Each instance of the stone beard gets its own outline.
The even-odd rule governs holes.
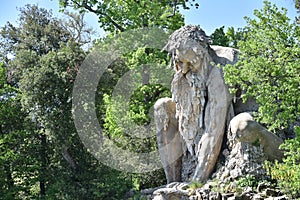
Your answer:
[[[183,50],[183,53],[176,49],[175,64],[175,74],[172,83],[172,98],[176,105],[176,117],[178,120],[179,126],[178,124],[179,131],[183,138],[185,142],[187,150],[192,156],[197,155],[198,151],[196,147],[201,137],[204,133],[204,123],[205,107],[207,103],[207,93],[206,78],[209,73],[208,63],[210,62],[209,55],[201,50],[202,54],[198,55],[192,51],[187,51]],[[176,56],[179,54],[181,56]],[[189,58],[188,60],[185,58]]]
[[[211,65],[213,61],[208,52],[208,46],[200,45],[194,41],[188,41],[183,44],[191,49],[176,49],[174,58],[176,72],[172,82],[172,96],[173,100],[176,104],[176,117],[178,120],[178,129],[183,139],[183,167],[181,172],[183,180],[192,178],[198,180],[203,180],[207,179],[213,168],[217,160],[222,141],[229,104],[228,98],[229,94],[221,76],[220,70],[216,67]],[[217,76],[222,81],[216,81]]]

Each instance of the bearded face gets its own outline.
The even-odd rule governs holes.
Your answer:
[[[205,49],[198,45],[200,47],[196,48],[192,49],[192,48],[183,50],[175,49],[175,53],[174,58],[171,58],[174,60],[174,64],[176,72],[181,71],[183,74],[184,75],[191,71],[194,73],[195,73],[200,70],[200,66],[204,64],[204,57],[208,54],[206,50],[205,52]],[[194,51],[196,50],[197,52]]]
[[[208,60],[208,52],[210,41],[210,39],[200,27],[196,26],[186,26],[176,31],[170,36],[167,45],[162,49],[168,51],[171,56],[171,62],[176,72],[180,72],[184,75],[191,71],[195,73],[200,70],[202,65],[206,65]]]

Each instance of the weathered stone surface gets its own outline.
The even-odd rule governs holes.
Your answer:
[[[233,196],[231,197],[230,197],[226,200],[242,200],[242,197],[238,196]]]
[[[253,97],[249,97],[249,99],[245,102],[244,103],[240,95],[241,95],[239,90],[235,95],[233,102],[234,102],[233,107],[235,115],[245,112],[254,112],[258,111],[258,105],[255,101]]]
[[[218,192],[210,192],[209,199],[210,200],[221,200],[222,198],[221,194]]]
[[[230,94],[223,77],[222,66],[236,63],[238,51],[232,48],[210,45],[210,40],[202,29],[196,26],[186,26],[174,32],[163,50],[168,51],[171,56],[171,62],[175,72],[172,83],[172,98],[166,98],[158,100],[154,107],[158,147],[168,183],[175,181],[185,181],[196,180],[204,183],[211,175],[216,166],[225,133],[227,144],[222,153],[223,160],[213,177],[219,179],[221,183],[230,182],[246,175],[253,175],[261,178],[265,176],[265,170],[263,166],[265,159],[273,160],[282,158],[282,153],[278,148],[283,141],[278,137],[253,120],[252,116],[248,112],[255,111],[259,108],[252,97],[244,104],[240,98],[242,91],[238,91],[235,97]],[[208,198],[204,190],[196,190],[194,195],[190,195],[189,199],[196,198]],[[168,189],[156,195],[164,199],[166,194],[175,196],[178,194],[174,190]],[[252,192],[244,193],[244,198],[252,198]]]
[[[223,77],[222,70],[215,65],[220,64],[224,65],[229,63],[233,64],[236,60],[237,51],[231,48],[216,46],[212,48],[209,44],[209,39],[201,29],[196,26],[187,26],[176,31],[170,36],[169,41],[164,48],[172,55],[172,62],[174,66],[175,74],[172,83],[172,98],[176,105],[176,117],[178,120],[178,130],[183,139],[183,153],[181,175],[183,182],[192,178],[196,180],[203,181],[207,180],[213,170],[219,154],[223,137],[225,130],[226,120],[232,97],[224,81]]]
[[[286,195],[282,195],[282,196],[275,197],[274,200],[285,200],[289,199]]]
[[[253,196],[253,194],[249,192],[246,192],[242,194],[241,197],[243,200],[252,200]]]
[[[230,133],[233,135],[230,137],[235,137],[238,141],[245,142],[252,144],[256,142],[258,142],[261,146],[262,144],[263,151],[267,158],[267,159],[272,160],[281,160],[283,156],[283,151],[279,150],[279,146],[283,143],[283,140],[274,134],[270,132],[265,128],[261,125],[255,121],[250,113],[241,113],[233,118],[230,122]]]
[[[226,193],[222,194],[222,199],[226,200],[230,197],[233,197],[234,195],[234,193]]]
[[[231,143],[232,148],[229,155],[226,159],[224,165],[220,167],[217,171],[212,177],[219,180],[224,183],[228,182],[232,182],[232,180],[236,180],[241,177],[245,177],[247,175],[252,175],[261,178],[265,176],[265,170],[263,166],[265,158],[262,147],[260,146],[254,146],[251,144],[236,141]]]
[[[213,176],[213,177],[218,179],[225,183],[239,178],[247,175],[251,175],[259,179],[266,177],[266,172],[263,166],[266,159],[271,160],[281,160],[283,156],[282,152],[279,149],[279,145],[284,141],[274,134],[270,132],[254,120],[250,113],[240,113],[231,120],[228,133],[228,149],[223,150],[223,155],[225,155],[225,162],[223,166],[221,166]]]
[[[268,188],[269,185],[266,184],[262,182],[263,183],[259,183],[256,190],[259,192],[263,192],[266,188]]]
[[[175,113],[176,105],[170,98],[162,98],[157,101],[154,106],[154,112],[157,134],[157,141],[160,155],[168,183],[176,181],[181,181],[181,158],[183,153],[182,148],[182,141],[181,136],[178,131],[178,122],[175,117]]]
[[[286,200],[289,198],[285,195],[277,197],[269,197],[264,200]]]
[[[256,200],[263,200],[264,199],[261,195],[257,194],[254,194],[253,198],[251,199]]]
[[[164,188],[159,189],[153,192],[153,200],[182,200],[186,199],[188,200],[189,191],[187,186],[189,185],[186,183],[184,183],[174,182],[169,184]]]
[[[161,188],[157,189],[149,196],[147,192],[147,199],[156,200],[261,200],[265,199],[274,200],[281,200],[290,199],[285,195],[281,195],[279,191],[271,187],[266,188],[263,193],[259,193],[254,189],[250,187],[245,187],[242,193],[236,191],[232,192],[223,193],[215,191],[216,187],[215,183],[209,182],[200,188],[192,189],[189,187],[189,183],[174,182],[169,184],[168,184]]]
[[[275,196],[275,197],[279,195],[279,191],[275,189],[269,188],[268,187],[265,191],[265,194],[268,196]]]

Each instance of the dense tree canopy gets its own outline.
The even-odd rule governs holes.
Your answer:
[[[299,27],[292,23],[286,15],[286,9],[279,10],[276,6],[270,5],[272,4],[266,1],[263,10],[255,10],[256,19],[247,18],[247,25],[245,29],[247,33],[245,41],[240,41],[238,45],[240,52],[240,61],[234,66],[229,66],[224,69],[226,82],[233,86],[238,86],[245,91],[243,98],[253,96],[260,106],[258,116],[261,122],[267,125],[270,130],[279,130],[292,124],[296,121],[299,116],[299,110],[298,105],[300,94],[299,86],[300,80],[298,75],[300,74],[299,55],[300,51],[299,44]]]
[[[135,50],[124,55],[120,59],[123,65],[114,65],[115,70],[117,66],[123,72],[130,70],[134,70],[142,66],[142,69],[139,73],[143,80],[132,84],[137,86],[131,101],[140,103],[131,104],[130,111],[126,111],[120,118],[120,113],[124,113],[118,106],[122,100],[116,102],[112,99],[111,92],[112,94],[114,84],[110,84],[110,89],[105,89],[98,86],[98,94],[101,94],[97,97],[98,116],[100,116],[100,121],[104,116],[103,125],[105,134],[115,141],[115,144],[133,152],[148,152],[157,149],[154,127],[149,128],[150,124],[149,110],[157,99],[161,96],[165,89],[161,86],[151,82],[150,73],[150,64],[155,63],[159,65],[165,66],[168,61],[166,53],[162,53],[160,49],[154,49],[141,46]],[[135,30],[154,27],[162,29],[167,32],[171,32],[176,29],[180,28],[184,23],[184,19],[180,12],[179,8],[188,9],[192,6],[199,7],[197,3],[191,3],[194,1],[169,1],[165,0],[161,1],[134,1],[136,0],[122,1],[117,0],[101,1],[61,0],[60,3],[63,8],[68,7],[72,7],[84,12],[87,11],[98,15],[100,27],[104,29],[108,35],[104,41],[99,43],[100,48],[105,45],[106,41],[113,40],[115,35],[130,30]],[[162,171],[137,176],[136,181],[141,188],[150,187],[161,184],[164,180]],[[132,131],[153,136],[145,139],[136,138],[131,136],[131,131],[119,126],[126,123],[128,127],[132,123],[140,126]],[[104,76],[100,80],[100,84],[105,78]],[[124,99],[123,95],[117,99]],[[152,177],[158,177],[158,173],[160,178],[155,179]]]
[[[25,121],[26,113],[22,111],[20,99],[21,95],[18,89],[8,83],[6,76],[7,68],[4,63],[0,63],[0,150],[0,165],[1,169],[0,176],[1,183],[0,192],[3,199],[14,199],[21,190],[27,195],[32,187],[32,182],[31,184],[32,177],[36,176],[36,171],[38,167],[38,158],[35,153],[39,147],[39,143],[35,133],[31,131],[27,125],[31,124]],[[28,158],[28,152],[30,152],[32,156]]]
[[[16,57],[7,61],[6,65],[1,66],[1,87],[1,105],[1,148],[5,154],[1,154],[1,164],[4,168],[0,175],[3,182],[1,192],[11,199],[19,199],[23,196],[29,199],[37,199],[38,197],[54,199],[96,199],[117,198],[131,187],[130,179],[124,175],[103,165],[90,155],[82,144],[76,132],[71,113],[72,87],[80,65],[86,54],[81,47],[84,42],[80,36],[87,33],[81,17],[72,14],[74,26],[80,25],[82,29],[76,29],[80,32],[71,32],[68,20],[59,20],[53,17],[51,13],[34,5],[28,5],[20,9],[20,22],[17,27],[9,23],[1,29],[2,55],[12,54]],[[118,185],[118,193],[115,188],[116,183],[123,183]]]
[[[299,105],[300,99],[300,45],[300,30],[298,25],[290,21],[286,14],[286,9],[279,9],[274,5],[265,0],[263,9],[254,11],[256,19],[247,18],[246,35],[245,40],[239,41],[238,46],[240,50],[240,60],[233,66],[228,65],[224,69],[225,79],[228,84],[236,88],[242,89],[245,93],[241,96],[245,100],[252,96],[260,106],[257,115],[257,119],[275,133],[287,132],[288,137],[295,138],[286,141],[281,147],[285,152],[285,157],[282,163],[277,162],[273,165],[267,162],[267,168],[269,173],[278,183],[282,190],[294,198],[299,197],[299,192],[300,168],[299,163],[300,157],[299,153],[300,147],[300,131],[299,127],[300,115]],[[296,136],[292,134],[294,132]]]
[[[193,1],[177,0],[156,0],[152,1],[144,0],[138,1],[132,0],[124,1],[120,0],[98,1],[72,0],[60,0],[60,4],[64,7],[69,6],[94,13],[98,15],[100,25],[104,30],[112,33],[118,31],[122,31],[139,28],[157,26],[166,29],[170,30],[174,30],[183,25],[183,16],[179,12],[179,8],[188,9],[192,6],[198,8],[199,4],[198,3],[192,4]]]
[[[210,37],[211,37],[212,43],[213,45],[228,46],[229,46],[229,39],[226,35],[224,31],[225,26],[221,26],[223,27],[217,28],[214,32]]]

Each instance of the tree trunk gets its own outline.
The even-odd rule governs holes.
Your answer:
[[[73,170],[76,171],[77,167],[77,165],[74,160],[70,154],[68,150],[68,147],[65,145],[64,145],[62,150],[62,154],[64,158],[70,165]]]
[[[6,176],[7,180],[8,190],[10,190],[14,187],[14,183],[11,171],[10,164],[8,164],[4,166],[6,172]]]
[[[47,165],[46,152],[46,147],[47,143],[46,136],[44,133],[41,136],[41,150],[40,154],[41,158],[41,164],[40,181],[40,195],[41,197],[45,197],[46,193],[45,178]]]

